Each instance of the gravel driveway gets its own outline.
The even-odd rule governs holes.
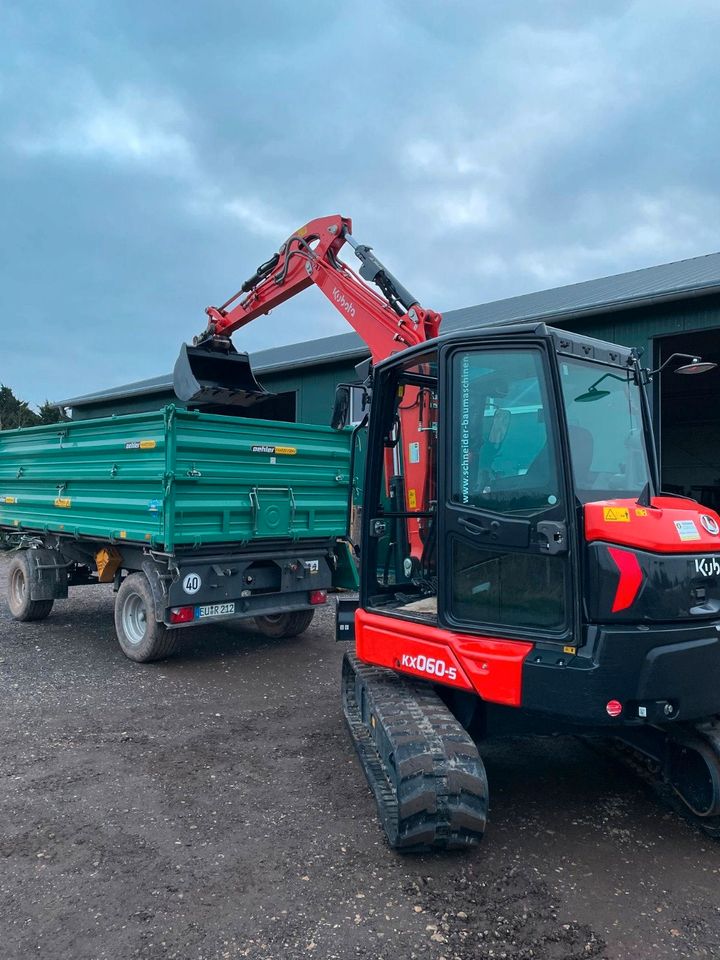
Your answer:
[[[179,655],[164,663],[140,667],[123,658],[114,638],[110,587],[77,588],[42,624],[16,624],[0,600],[0,757],[3,779],[0,814],[0,955],[2,959],[85,960],[140,958],[191,960],[329,958],[504,958],[510,960],[717,958],[720,954],[720,850],[659,804],[653,793],[624,770],[572,739],[508,741],[485,751],[491,787],[491,824],[483,845],[469,854],[409,858],[388,850],[376,820],[374,806],[342,722],[339,700],[340,645],[334,644],[331,606],[321,612],[304,638],[272,642],[239,625],[187,630]],[[7,558],[0,558],[0,590],[3,596]]]

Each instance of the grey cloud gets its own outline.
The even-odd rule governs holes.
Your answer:
[[[36,402],[168,370],[181,341],[202,328],[204,305],[223,300],[293,229],[313,216],[337,211],[353,216],[355,229],[429,306],[446,309],[719,249],[717,58],[720,9],[711,2],[658,0],[587,5],[570,2],[368,2],[363,5],[207,2],[202,4],[25,1],[6,4],[0,14],[0,212],[3,216],[0,379]],[[237,334],[237,342],[250,349],[342,331],[345,324],[319,296],[308,294]]]

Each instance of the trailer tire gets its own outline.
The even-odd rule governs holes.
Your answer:
[[[144,573],[133,573],[126,577],[119,589],[115,603],[115,624],[118,641],[124,654],[131,660],[142,663],[165,659],[175,651],[178,630],[170,629],[164,624],[156,620],[154,599],[150,585]]]
[[[272,615],[254,617],[257,627],[265,636],[274,639],[282,639],[295,637],[303,633],[310,626],[316,610],[302,610]]]
[[[15,620],[22,622],[38,621],[47,618],[53,608],[54,600],[31,600],[32,569],[26,555],[27,551],[22,551],[13,558],[9,566],[7,592],[8,604],[11,614]]]

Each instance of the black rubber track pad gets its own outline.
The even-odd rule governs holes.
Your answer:
[[[425,852],[435,849],[459,849],[475,845],[482,839],[487,819],[488,793],[486,772],[474,742],[439,697],[430,684],[408,680],[389,670],[366,665],[348,652],[343,661],[342,690],[344,714],[362,765],[376,800],[381,821],[391,847],[409,852]]]

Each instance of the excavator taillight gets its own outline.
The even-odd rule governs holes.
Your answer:
[[[317,589],[319,590],[313,590],[309,592],[308,600],[311,605],[316,605],[325,604],[327,601],[327,590]]]
[[[188,623],[194,619],[195,612],[193,606],[183,606],[170,609],[170,623],[175,624]]]
[[[613,699],[608,702],[606,706],[606,711],[610,717],[614,718],[620,716],[623,710],[623,706],[621,702],[617,700]]]

